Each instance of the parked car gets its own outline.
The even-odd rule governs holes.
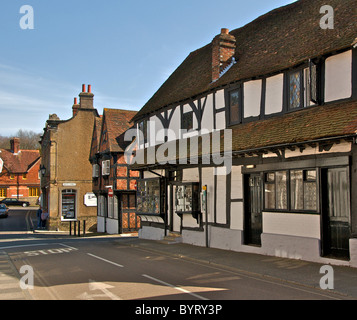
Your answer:
[[[0,204],[0,218],[4,218],[8,217],[8,211],[9,211],[8,207],[4,204]]]
[[[1,199],[0,204],[4,204],[8,206],[21,206],[26,207],[30,205],[31,204],[27,201],[23,201],[13,198],[6,198],[2,200]]]

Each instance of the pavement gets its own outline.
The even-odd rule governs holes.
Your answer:
[[[1,289],[0,294],[0,300],[30,300],[32,299],[27,290],[22,290],[20,286],[20,281],[21,277],[16,268],[9,257],[7,253],[3,251],[0,251],[0,285]]]

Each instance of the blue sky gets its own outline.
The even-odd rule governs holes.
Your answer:
[[[78,97],[82,84],[91,84],[95,97],[94,103],[100,114],[104,107],[139,110],[186,57],[191,52],[209,43],[219,33],[221,28],[235,29],[244,25],[272,9],[294,2],[290,0],[225,0],[224,2],[215,0],[139,0],[135,1],[107,0],[103,1],[95,0],[2,0],[0,6],[0,35],[1,39],[0,62],[0,104],[1,118],[0,135],[8,136],[13,135],[20,129],[41,133],[50,114],[56,113],[63,121],[71,117],[73,98]],[[21,30],[19,22],[23,16],[19,9],[24,5],[31,5],[34,11],[34,30]]]

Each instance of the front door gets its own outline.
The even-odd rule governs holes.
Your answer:
[[[122,193],[121,198],[119,212],[119,233],[137,232],[139,230],[141,222],[139,216],[136,215],[136,194],[132,192],[133,193]]]
[[[335,168],[326,170],[323,175],[325,183],[323,194],[323,254],[326,256],[331,255],[336,257],[349,258],[350,221],[350,193],[348,168],[344,167],[345,168]]]
[[[261,245],[262,223],[262,180],[260,174],[253,174],[246,177],[246,195],[245,199],[247,199],[246,207],[245,222],[245,243],[259,246]]]

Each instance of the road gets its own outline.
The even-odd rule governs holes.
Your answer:
[[[22,209],[11,212],[10,219],[0,219],[0,251],[6,254],[22,279],[23,284],[28,298],[35,300],[160,300],[186,301],[191,300],[206,306],[209,301],[215,300],[214,306],[220,305],[216,301],[229,300],[334,300],[344,298],[329,292],[324,292],[296,284],[288,283],[255,275],[210,265],[151,250],[148,248],[136,245],[138,240],[134,238],[122,237],[99,237],[77,238],[64,235],[36,234],[26,231],[30,225],[29,220],[31,212]],[[144,306],[134,312],[153,312]],[[166,309],[158,309],[157,312],[165,312]],[[33,289],[30,285],[33,278]],[[0,293],[2,288],[0,280]],[[210,309],[215,312],[220,310]]]

